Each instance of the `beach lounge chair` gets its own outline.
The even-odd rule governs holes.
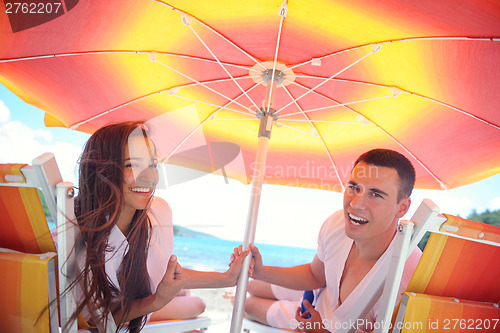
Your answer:
[[[421,259],[408,285],[399,308],[393,312],[396,294],[400,279],[399,267],[403,259],[407,257],[411,247],[402,247],[399,253],[395,253],[384,291],[381,309],[377,318],[377,323],[390,323],[395,328],[393,332],[412,332],[430,330],[457,332],[468,329],[473,329],[484,332],[500,332],[500,289],[497,284],[500,279],[500,227],[494,226],[449,215],[439,213],[439,209],[430,200],[424,200],[423,205],[427,206],[430,212],[419,232],[429,231],[431,233]],[[387,332],[390,325],[380,325],[374,332]],[[413,222],[402,222],[410,226]]]
[[[3,249],[0,255],[1,274],[0,281],[0,331],[13,332],[57,332],[60,323],[57,298],[57,288],[62,291],[65,285],[61,278],[58,285],[58,262],[56,252],[38,192],[39,188],[42,192],[51,216],[56,216],[56,184],[62,183],[59,171],[52,154],[44,154],[33,161],[33,166],[22,164],[0,164],[0,245]],[[61,300],[61,322],[65,323],[64,319],[67,311],[62,306],[68,302],[68,296]]]
[[[20,164],[0,164],[0,247],[5,249],[0,250],[0,292],[3,296],[0,300],[0,331],[17,332],[58,332],[60,326],[65,328],[65,332],[78,332],[77,323],[65,327],[69,317],[76,308],[75,297],[72,290],[60,295],[59,302],[51,302],[58,297],[58,292],[65,291],[74,279],[74,257],[75,227],[70,221],[74,221],[73,184],[63,181],[53,154],[47,153],[33,160],[32,165]],[[183,332],[198,329],[203,332],[211,323],[210,318],[201,317],[188,320],[176,320],[147,324],[143,331],[152,332]],[[48,213],[55,220],[58,233],[57,251],[52,238],[40,199],[38,190],[40,190],[47,205]],[[40,315],[50,302],[51,307]]]
[[[248,333],[252,332],[267,333],[278,333],[295,332],[287,329],[276,328],[259,323],[245,318],[243,320],[242,329],[243,327],[243,332]]]

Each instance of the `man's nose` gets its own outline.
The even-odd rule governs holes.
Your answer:
[[[365,197],[362,191],[353,195],[350,202],[350,206],[353,208],[357,209],[361,209],[365,208]]]

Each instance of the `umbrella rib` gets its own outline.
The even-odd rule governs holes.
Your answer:
[[[288,68],[292,70],[296,68],[301,66],[306,65],[314,61],[319,60],[325,59],[329,57],[341,54],[347,52],[366,47],[371,45],[373,44],[369,44],[367,45],[362,45],[342,50],[337,51],[326,55],[308,60],[304,62],[293,65],[290,65]]]
[[[398,89],[402,92],[418,97],[429,100],[430,101],[444,106],[454,110],[463,114],[486,124],[497,129],[500,129],[500,126],[454,106],[426,96],[399,88],[400,87],[391,86],[369,82],[359,81],[346,79],[334,78],[332,80],[372,86],[383,88]],[[343,106],[351,104],[384,98],[386,97],[377,97],[379,98],[368,99],[356,102],[344,103],[330,107],[326,107],[314,109],[306,111],[307,112],[317,111],[334,107],[339,106]],[[296,77],[305,78],[321,79],[323,80],[328,78],[318,76],[308,75],[296,75]],[[311,89],[298,83],[294,81],[290,83],[300,86],[305,89]],[[281,116],[284,117],[299,114],[301,113],[292,113]],[[392,97],[395,95],[389,95],[388,97]],[[324,97],[326,96],[320,95]]]
[[[422,161],[407,148],[393,136],[381,126],[376,123],[372,120],[363,115],[367,120],[373,124],[387,135],[411,156],[440,184],[441,189],[447,190],[450,188],[449,187],[433,173]]]
[[[216,118],[212,120],[216,121],[214,120],[220,121],[218,120],[227,121],[256,121],[259,119],[257,118]]]
[[[216,83],[229,81],[233,80],[228,78],[224,78],[222,79],[215,79],[211,80],[201,81],[200,82],[204,84],[212,83]],[[176,87],[180,88],[196,86],[200,86],[199,85],[198,83],[190,83],[186,84],[177,86]],[[244,75],[244,76],[235,77],[234,79],[239,80],[252,78],[248,75]]]
[[[170,9],[182,14],[188,15],[192,18],[197,22],[223,39],[238,50],[248,57],[257,64],[258,64],[264,69],[266,68],[260,63],[262,62],[258,60],[225,36],[201,20],[192,15],[172,6],[171,6],[167,4],[162,1],[156,0],[151,0],[153,1],[168,7]]]
[[[336,105],[338,105],[343,104],[339,102],[330,97],[326,96],[323,94],[316,91],[314,91],[312,92],[332,102],[336,103]],[[299,83],[295,81],[291,83],[309,91],[310,88]],[[341,105],[343,106],[347,109],[357,114],[362,116],[361,114],[357,112],[345,105]],[[284,117],[288,115],[288,114],[284,115],[282,116]],[[331,107],[335,107],[335,104],[334,106]]]
[[[307,135],[314,136],[316,135],[310,132],[305,131],[291,126],[278,121],[277,122],[277,127],[281,127],[282,126],[296,131],[299,132],[306,134]]]
[[[342,124],[361,125],[368,125],[363,122],[357,122],[339,121],[320,120],[311,120],[315,123],[323,123],[338,124]],[[298,119],[284,119],[281,121],[292,122],[308,122],[308,120]]]
[[[269,96],[266,96],[267,100],[267,111],[269,112],[272,103],[273,97],[272,99],[273,94],[274,82],[276,70],[277,60],[281,38],[284,19],[286,16],[286,12],[287,0],[284,0],[282,5],[280,7],[280,22],[279,26],[277,39],[273,64],[273,69],[271,77],[271,81],[267,83],[270,84]]]
[[[343,103],[331,106],[327,106],[308,110],[302,111],[301,112],[289,113],[285,115],[283,115],[283,117],[287,117],[296,115],[298,114],[307,113],[307,114],[318,111],[344,106],[361,103],[365,102],[378,100],[387,98],[391,97],[395,97],[392,95],[389,95],[385,96],[375,97],[373,98],[356,101]]]
[[[162,162],[169,159],[172,155],[176,153],[187,140],[200,128],[209,120],[214,118],[218,112],[225,108],[227,105],[231,103],[231,101],[228,101],[227,103],[222,106],[216,106],[218,109],[211,113],[198,125],[182,140],[166,158],[162,160]],[[242,95],[241,93],[237,98],[241,97]]]
[[[191,25],[187,25],[193,33],[200,41],[209,52],[212,56],[222,68],[225,72],[237,86],[250,101],[257,109],[259,108],[255,102],[250,97],[234,78],[220,61],[210,48],[205,42],[198,34]]]
[[[70,127],[71,129],[75,129],[84,124],[91,121],[117,110],[128,105],[161,93],[167,92],[167,93],[174,92],[176,88],[178,89],[186,87],[194,86],[198,85],[195,83],[189,83],[191,84],[182,85],[160,90],[143,96],[139,97],[100,113],[92,117],[82,121],[75,124]],[[218,79],[216,80],[204,81],[204,83],[211,83],[225,81],[229,79]],[[240,111],[228,109],[231,111],[238,112],[248,115],[248,113],[244,113]],[[236,79],[243,79],[248,77],[246,76],[244,77],[239,77]],[[173,93],[171,95],[178,96]]]
[[[194,83],[189,83],[176,86],[168,88],[166,90],[178,88],[179,89],[183,88],[200,86],[200,84],[193,82]],[[201,81],[200,82],[204,84],[216,83],[230,81],[232,80],[228,78],[224,78],[222,79],[215,79],[211,80]],[[246,75],[242,76],[236,77],[233,79],[240,80],[252,78],[250,76]]]
[[[363,117],[368,121],[378,128],[382,131],[394,141],[411,156],[438,182],[442,188],[446,189],[450,188],[442,181],[420,160],[412,153],[400,142],[379,125],[375,122],[364,115],[348,106],[343,106],[354,113]],[[316,92],[316,93],[333,102],[337,104],[342,104],[332,98]]]
[[[330,80],[335,81],[345,82],[363,85],[385,88],[391,88],[394,86],[390,86],[371,82],[362,81],[349,79],[337,78],[333,78]],[[295,78],[299,78],[313,79],[324,80],[329,78],[315,75],[295,74]]]
[[[213,106],[217,108],[221,108],[226,110],[245,115],[255,116],[255,114],[253,113],[243,112],[238,110],[232,109],[225,107],[227,105],[231,103],[229,102],[227,103],[223,106],[221,106],[203,101],[175,94],[172,95],[179,98],[181,98],[208,105]],[[250,87],[247,91],[247,93],[252,91],[254,89],[259,86],[260,82],[259,82]],[[243,95],[244,94],[240,94],[234,99],[237,99]]]
[[[317,85],[311,89],[307,88],[308,90],[303,94],[280,109],[278,112],[286,108],[292,104],[296,101],[302,98],[310,93],[314,91],[321,86],[325,84],[332,79],[343,72],[355,65],[369,56],[375,52],[373,49],[372,51],[365,55],[351,64],[347,66],[338,72],[334,74],[327,79]]]
[[[245,115],[253,115],[246,112],[244,112],[237,110],[228,108],[225,106],[221,106],[207,102],[184,96],[176,94],[171,95],[182,99],[184,99],[189,100],[194,102],[211,106],[233,112]],[[232,102],[229,102],[224,105],[227,105],[231,103]]]
[[[343,182],[338,171],[338,169],[326,145],[326,143],[324,139],[317,128],[309,117],[303,110],[299,103],[295,100],[293,96],[289,90],[285,85],[284,89],[292,100],[293,100],[297,107],[299,109],[306,120],[309,123],[320,140],[333,167],[338,180],[342,188],[342,193],[345,189],[343,183]]]
[[[411,41],[417,41],[422,40],[426,41],[439,40],[452,40],[475,41],[500,41],[500,37],[467,37],[463,36],[451,37],[442,37],[434,36],[432,37],[417,37],[407,38],[392,40],[382,41],[353,47],[341,50],[319,57],[308,60],[294,65],[291,65],[287,68],[294,69],[301,66],[306,65],[315,61],[325,59],[329,57],[341,54],[347,52],[366,47],[376,44],[386,44],[402,42]]]
[[[193,56],[191,55],[177,54],[173,53],[163,52],[153,51],[155,52],[162,55],[175,57],[179,57],[183,58],[196,60],[213,63],[217,63],[215,62],[221,63],[226,66],[230,66],[247,70],[250,70],[251,67],[249,66],[242,65],[231,63],[213,60],[214,59],[208,59],[200,57]]]
[[[500,126],[486,120],[468,112],[451,105],[429,97],[415,93],[401,89],[401,91],[409,94],[415,96],[422,98],[441,105],[451,109],[481,122],[489,126],[496,128],[496,129],[500,129]]]
[[[230,98],[210,87],[179,71],[167,65],[156,59],[152,61],[154,61],[175,72],[182,76],[183,76],[194,82],[195,82],[207,89],[213,92],[230,101],[231,102],[233,102],[238,105],[245,109],[247,109],[251,114],[251,110],[249,108],[233,99]]]
[[[77,123],[70,126],[70,129],[74,130],[84,124],[108,114],[121,108],[131,104],[150,97],[154,95],[160,94],[168,90],[163,90],[165,91],[159,91],[146,95],[139,97],[124,103],[105,111]]]
[[[216,60],[209,59],[188,55],[171,53],[159,51],[143,51],[121,50],[96,50],[92,51],[88,51],[65,53],[42,55],[26,57],[15,58],[7,59],[0,59],[0,63],[16,62],[17,61],[33,60],[51,58],[61,57],[78,56],[85,55],[108,54],[149,54],[154,53],[166,56],[177,57],[194,60],[208,62],[212,63],[216,63]],[[252,67],[243,65],[225,62],[222,62],[224,65],[248,70]]]

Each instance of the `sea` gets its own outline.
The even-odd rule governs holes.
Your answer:
[[[209,237],[190,237],[174,235],[174,247],[173,252],[178,258],[178,262],[184,267],[191,269],[202,271],[212,271],[223,272],[227,270],[231,255],[235,247],[239,246],[241,242]],[[255,243],[262,256],[264,265],[287,267],[310,263],[314,257],[316,250],[314,249]]]

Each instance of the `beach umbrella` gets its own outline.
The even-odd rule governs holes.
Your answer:
[[[500,172],[500,112],[500,2],[484,0],[396,0],[372,1],[350,0],[287,1],[249,0],[186,1],[134,0],[112,1],[71,0],[48,2],[17,3],[6,0],[0,16],[0,82],[25,101],[45,111],[46,126],[61,126],[91,133],[100,126],[122,120],[159,119],[157,129],[166,163],[172,156],[201,146],[190,144],[194,137],[201,135],[209,153],[211,144],[235,143],[244,167],[227,174],[253,186],[244,244],[253,243],[262,183],[278,184],[341,191],[356,157],[363,152],[376,147],[394,149],[407,156],[416,167],[418,188],[445,189],[472,183]],[[231,332],[240,331],[248,272],[246,266],[239,279]]]

